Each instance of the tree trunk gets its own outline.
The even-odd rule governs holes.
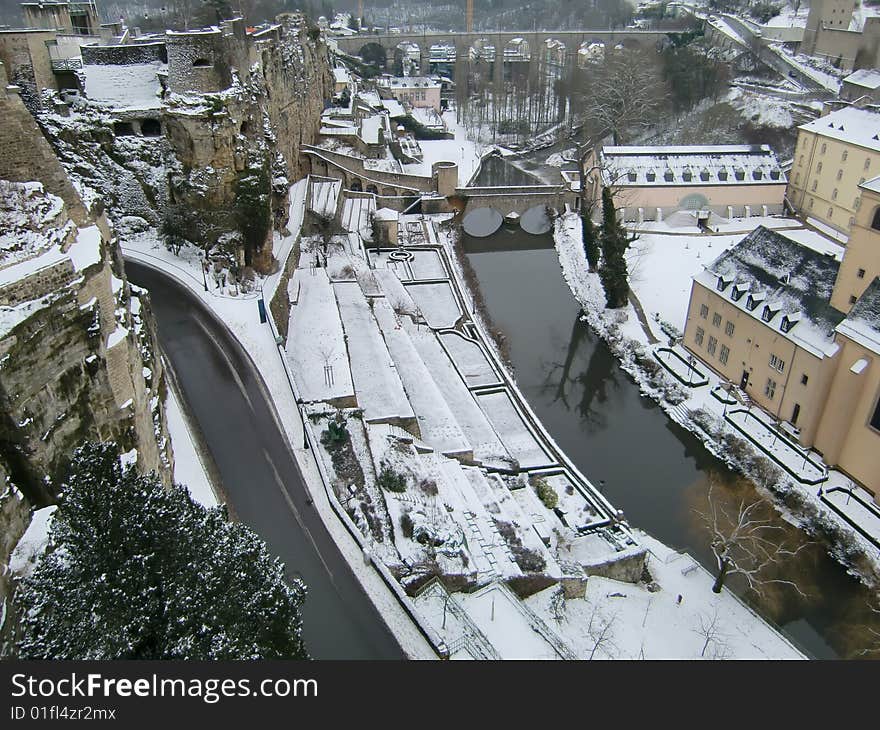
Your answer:
[[[721,593],[729,564],[728,559],[722,557],[719,561],[719,571],[712,589],[715,594]]]

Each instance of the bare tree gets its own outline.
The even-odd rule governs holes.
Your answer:
[[[613,136],[614,143],[618,144],[634,130],[647,129],[654,124],[664,100],[664,89],[656,61],[641,51],[622,49],[608,55],[604,63],[587,74],[582,74],[583,83],[575,85],[577,100],[575,106],[579,109],[580,122],[588,133],[602,132]]]
[[[613,657],[617,655],[617,647],[614,642],[614,633],[613,628],[617,618],[616,613],[607,619],[599,613],[599,607],[595,606],[590,617],[586,631],[586,635],[592,644],[592,647],[588,659],[593,660],[597,652],[601,650],[607,655]]]
[[[706,512],[697,512],[702,518],[711,535],[711,548],[716,559],[718,571],[712,591],[720,594],[727,576],[737,574],[743,576],[751,590],[760,593],[763,587],[769,584],[789,585],[802,595],[805,595],[794,581],[768,576],[768,569],[779,565],[811,544],[807,541],[792,549],[784,544],[784,528],[769,518],[761,515],[772,513],[772,509],[765,500],[759,498],[747,504],[742,498],[734,511],[725,507],[712,479],[707,494],[708,508]]]
[[[727,657],[729,652],[729,647],[727,643],[727,636],[721,629],[718,606],[716,604],[711,616],[701,613],[699,616],[699,627],[693,631],[703,638],[703,643],[700,656],[705,658],[708,650],[712,648],[709,658],[714,659],[723,659]]]

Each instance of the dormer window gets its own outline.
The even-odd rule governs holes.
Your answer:
[[[728,171],[723,168],[718,171],[717,175],[719,180],[722,181],[727,181],[728,177]]]
[[[778,308],[772,306],[768,304],[764,306],[762,313],[762,320],[766,322],[770,322],[778,311]]]
[[[649,182],[654,182],[656,179],[656,174],[653,170],[649,170],[646,174],[646,180]]]
[[[749,311],[754,311],[759,304],[760,304],[764,297],[761,293],[750,294],[747,300],[746,306]]]
[[[629,170],[627,175],[629,182],[635,182],[637,179],[637,173],[633,170]]]
[[[743,181],[745,178],[745,172],[742,168],[735,170],[734,174],[737,181]]]
[[[801,316],[800,312],[793,312],[795,313],[790,313],[783,316],[780,325],[781,332],[788,333],[798,322]]]
[[[667,169],[664,174],[664,178],[666,182],[672,182],[674,179],[674,174],[672,170],[671,169]]]
[[[705,182],[709,180],[710,176],[710,172],[706,169],[702,169],[700,173],[700,177],[701,181]]]
[[[731,282],[732,280],[726,279],[722,276],[718,276],[716,287],[718,291],[724,291]]]
[[[692,181],[692,176],[693,178],[692,172],[689,170],[685,170],[683,173],[682,178],[683,176],[683,181],[688,182]]]
[[[752,176],[754,180],[760,180],[763,178],[763,174],[762,170],[758,169],[757,169],[752,172]]]
[[[734,301],[739,301],[747,289],[743,288],[740,288],[739,285],[735,285],[732,290],[731,296]]]
[[[780,179],[780,174],[781,176],[780,170],[776,169],[770,171],[770,178],[774,180],[776,180]]]

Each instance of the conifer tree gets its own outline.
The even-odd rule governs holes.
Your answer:
[[[581,213],[582,239],[586,258],[591,272],[595,272],[598,267],[601,254],[599,236],[596,227],[591,218],[589,206],[582,206]]]
[[[270,556],[264,542],[246,525],[229,521],[223,506],[209,509],[193,501],[183,487],[166,488],[155,474],[141,475],[133,466],[121,467],[115,444],[86,444],[75,452],[50,529],[50,548],[15,593],[23,630],[18,652],[22,658],[83,659],[223,659],[308,658],[301,636],[300,612],[306,589],[300,580],[286,581],[281,561]]]
[[[603,220],[600,235],[602,258],[599,274],[606,296],[607,307],[612,309],[624,307],[628,302],[628,294],[629,290],[627,265],[625,256],[630,240],[618,219],[611,190],[606,186],[602,191]]]

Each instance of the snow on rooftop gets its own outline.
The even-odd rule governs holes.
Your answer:
[[[869,110],[852,107],[846,107],[802,125],[798,128],[821,136],[842,141],[876,151],[880,151],[880,115]]]
[[[875,278],[859,299],[846,317],[837,327],[837,331],[874,352],[880,355],[880,276]]]
[[[695,185],[718,184],[725,185],[748,184],[785,184],[786,180],[775,154],[768,145],[702,145],[698,146],[612,146],[603,148],[601,156],[606,166],[603,174],[607,182],[622,186],[633,185]]]
[[[376,220],[385,221],[397,220],[399,217],[399,213],[391,208],[384,207],[376,210],[375,215]]]
[[[161,105],[160,93],[161,89],[157,73],[166,69],[167,65],[157,61],[148,63],[121,65],[105,65],[87,64],[82,67],[85,78],[85,94],[89,99],[117,110],[134,109],[158,109]]]
[[[880,193],[880,175],[864,182],[860,184],[860,187],[875,192]]]
[[[347,69],[343,67],[335,67],[333,70],[334,79],[336,83],[347,83],[351,80],[351,76]]]
[[[383,115],[374,115],[363,119],[361,123],[361,138],[368,144],[379,144],[380,140],[379,133],[383,125]]]
[[[761,226],[720,256],[694,279],[721,296],[745,313],[764,322],[782,335],[818,357],[832,354],[836,347],[833,342],[834,330],[844,316],[832,308],[829,303],[840,263],[834,255],[821,253],[808,246]]]
[[[872,90],[880,87],[880,70],[876,69],[861,69],[844,78],[844,82],[860,86]]]
[[[364,237],[369,237],[371,233],[371,215],[376,207],[375,196],[370,195],[366,196],[349,197],[344,199],[341,223],[344,230],[359,233]]]

